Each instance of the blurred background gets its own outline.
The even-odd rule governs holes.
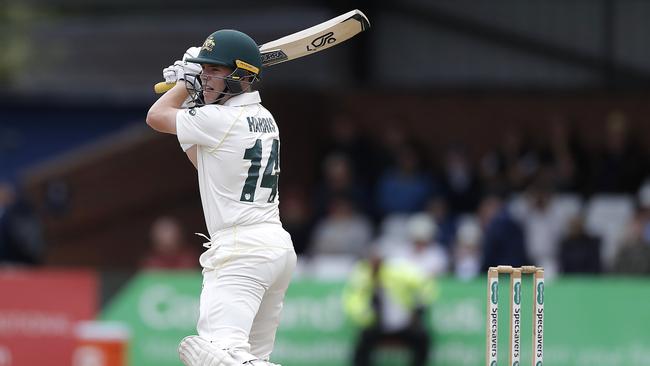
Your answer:
[[[342,306],[343,288],[358,262],[372,253],[391,260],[398,258],[424,270],[438,288],[425,323],[431,335],[428,365],[480,365],[485,355],[485,268],[498,264],[544,266],[547,279],[546,361],[554,365],[649,365],[650,245],[650,60],[650,2],[635,0],[513,0],[293,1],[221,3],[199,0],[177,3],[152,0],[5,0],[0,7],[0,238],[0,366],[53,365],[179,365],[175,345],[184,335],[193,334],[201,282],[197,259],[203,239],[191,233],[205,231],[196,174],[173,136],[154,133],[143,122],[148,108],[156,99],[152,85],[162,79],[161,70],[218,28],[234,28],[249,34],[260,44],[306,28],[358,7],[369,17],[372,29],[323,53],[267,68],[259,87],[264,104],[278,120],[282,137],[281,216],[300,257],[294,284],[289,291],[274,356],[284,365],[349,365],[358,330]],[[408,364],[400,342],[387,342],[372,356],[381,365]],[[530,357],[531,345],[523,341],[523,355]],[[33,341],[45,348],[33,353]]]

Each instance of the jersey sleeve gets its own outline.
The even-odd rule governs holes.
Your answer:
[[[176,120],[176,127],[178,140],[183,148],[198,145],[212,147],[218,146],[223,139],[227,134],[234,122],[234,118],[230,118],[228,111],[216,107],[208,108],[204,107],[202,108],[182,109],[177,113]]]
[[[184,144],[182,143],[180,144],[183,151],[186,152],[193,146],[196,146],[193,144]]]

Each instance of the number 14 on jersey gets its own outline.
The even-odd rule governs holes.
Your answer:
[[[248,175],[243,188],[240,200],[246,202],[253,202],[255,198],[257,183],[259,179],[259,173],[261,169],[262,152],[262,143],[261,139],[257,139],[253,147],[245,150],[244,159],[251,161],[251,165],[248,171]],[[261,182],[259,187],[272,189],[267,203],[273,203],[277,195],[277,190],[279,171],[279,140],[274,138],[271,149],[271,152],[267,161],[265,167]]]

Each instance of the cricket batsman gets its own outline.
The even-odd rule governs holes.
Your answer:
[[[280,141],[278,125],[270,112],[262,106],[259,92],[251,88],[259,79],[262,66],[261,56],[256,42],[244,33],[233,30],[219,30],[208,36],[202,46],[188,49],[183,58],[162,71],[166,82],[177,84],[153,104],[147,114],[146,123],[157,131],[176,135],[183,149],[197,170],[201,200],[209,236],[206,251],[200,256],[203,278],[197,333],[181,340],[178,350],[180,358],[186,366],[233,366],[237,365],[264,366],[273,365],[269,360],[273,348],[284,297],[296,264],[296,256],[290,236],[280,225],[278,179],[280,171]],[[181,108],[189,102],[191,108]]]

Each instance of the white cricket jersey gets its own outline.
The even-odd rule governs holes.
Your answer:
[[[280,224],[278,204],[278,176],[280,171],[279,152],[280,147],[278,126],[269,111],[261,105],[260,94],[256,91],[241,94],[231,98],[222,105],[209,105],[179,111],[176,118],[178,141],[185,147],[197,144],[197,167],[200,193],[207,229],[211,237],[219,230],[236,225],[247,225],[263,223],[273,223]]]

